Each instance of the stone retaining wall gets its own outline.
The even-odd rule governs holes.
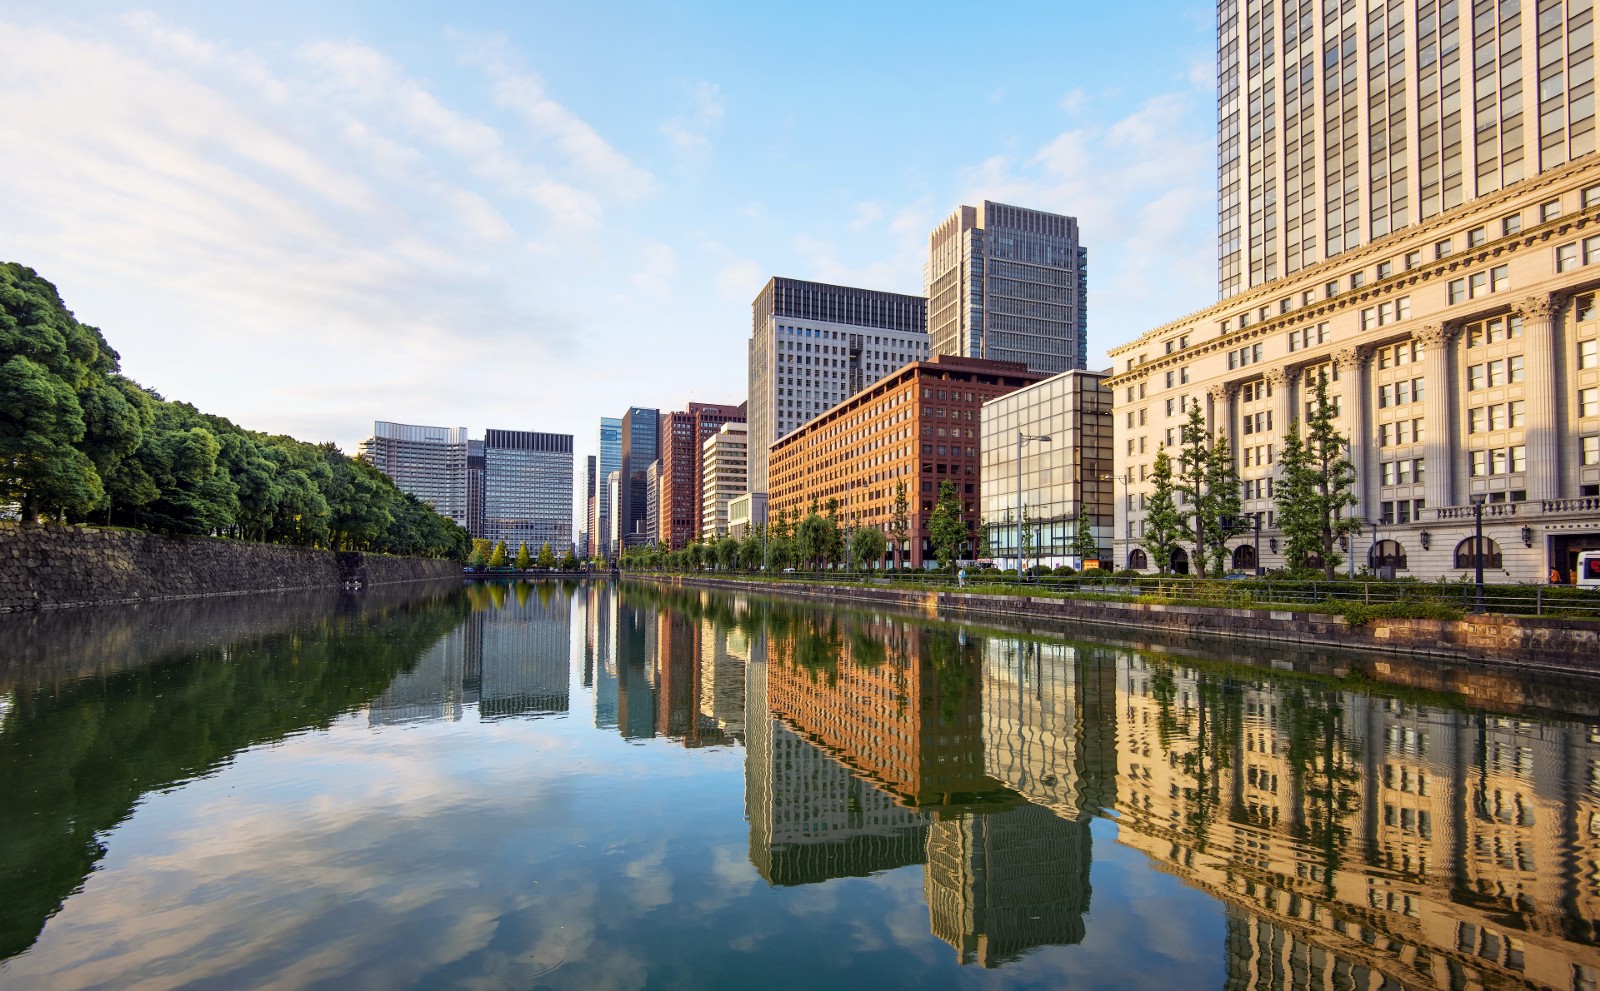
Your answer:
[[[0,522],[0,613],[80,606],[299,589],[337,588],[358,583],[363,586],[460,577],[460,564],[441,560],[334,552],[243,541],[196,537],[170,537],[129,530]]]
[[[677,584],[738,589],[751,594],[773,594],[817,600],[882,604],[934,618],[990,619],[1060,635],[1078,627],[1149,630],[1199,637],[1298,644],[1307,646],[1401,653],[1410,655],[1507,664],[1583,673],[1600,673],[1600,623],[1586,620],[1485,615],[1456,621],[1379,618],[1354,627],[1341,615],[1283,610],[1256,610],[922,590],[866,585],[804,585],[675,576],[664,580]]]

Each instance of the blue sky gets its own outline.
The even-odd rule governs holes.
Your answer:
[[[141,383],[252,427],[353,446],[377,420],[574,433],[581,460],[596,447],[597,419],[627,408],[743,399],[751,300],[772,274],[919,293],[928,230],[958,205],[988,198],[1079,216],[1090,259],[1090,341],[1092,354],[1215,299],[1213,8],[1207,4],[1013,3],[990,25],[983,7],[930,4],[684,5],[312,3],[169,3],[134,9],[67,0],[47,6],[0,3],[0,258],[28,263],[57,284],[78,317],[103,329]]]

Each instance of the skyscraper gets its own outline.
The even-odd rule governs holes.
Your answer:
[[[921,297],[780,278],[771,279],[752,304],[753,330],[748,346],[748,409],[751,492],[766,492],[769,446],[802,424],[898,368],[928,355],[925,302]]]
[[[1256,1],[1218,5],[1218,189],[1219,299],[1282,277],[1589,153],[1595,148],[1591,11],[1587,5],[1539,4],[1367,3],[1324,16],[1310,4],[1273,6]]]
[[[621,514],[618,522],[619,544],[613,549],[618,553],[626,546],[643,544],[646,540],[647,469],[660,455],[659,432],[659,411],[655,409],[632,407],[621,420],[621,490],[617,501]]]
[[[401,491],[415,496],[458,524],[469,529],[467,470],[467,429],[376,421],[373,435],[358,444],[358,455],[389,477]]]
[[[594,555],[609,557],[615,553],[611,535],[613,530],[611,508],[615,497],[611,487],[611,475],[621,469],[621,419],[601,417],[600,421],[595,504],[590,523],[591,541]]]
[[[930,234],[930,255],[924,274],[931,353],[1025,363],[1033,370],[1052,374],[1085,367],[1087,348],[1087,250],[1080,242],[1076,218],[985,201],[978,208],[962,206]]]
[[[573,447],[571,435],[489,429],[485,437],[485,516],[483,537],[492,541],[504,541],[511,551],[525,542],[534,553],[547,542],[558,555],[570,547],[572,538]]]
[[[708,539],[728,535],[729,504],[732,499],[746,492],[748,483],[748,449],[746,424],[728,423],[705,440],[702,446],[702,487],[700,532]]]
[[[746,406],[742,403],[736,406],[689,403],[686,410],[666,414],[662,421],[661,440],[662,449],[660,542],[676,550],[701,533],[700,524],[701,489],[703,482],[701,466],[701,447],[707,438],[715,435],[725,423],[743,423],[746,418]]]

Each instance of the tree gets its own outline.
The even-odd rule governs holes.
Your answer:
[[[1331,579],[1343,558],[1335,549],[1339,537],[1360,532],[1362,522],[1345,511],[1357,503],[1353,488],[1356,478],[1355,468],[1347,455],[1347,441],[1335,428],[1336,407],[1328,400],[1326,376],[1317,375],[1314,404],[1303,437],[1292,421],[1280,461],[1280,477],[1275,496],[1278,509],[1278,525],[1285,535],[1286,556],[1292,568],[1303,567],[1312,554],[1320,555],[1325,577]]]
[[[752,527],[739,544],[739,562],[744,569],[750,571],[758,570],[763,563],[763,538],[756,528]]]
[[[866,526],[855,531],[850,539],[852,557],[865,569],[881,563],[886,553],[887,541],[882,531],[875,526]]]
[[[1226,524],[1237,518],[1240,506],[1239,480],[1226,437],[1218,436],[1207,430],[1200,404],[1196,402],[1190,406],[1188,419],[1181,432],[1177,489],[1185,494],[1194,548],[1194,562],[1200,578],[1207,575],[1209,561],[1212,570],[1221,573],[1226,559],[1226,542],[1233,532]]]
[[[1213,572],[1220,575],[1226,571],[1228,560],[1227,541],[1239,532],[1241,507],[1240,482],[1230,446],[1226,436],[1218,436],[1212,446],[1207,467],[1207,496],[1211,510],[1211,517],[1205,537]]]
[[[980,559],[990,559],[993,555],[991,538],[990,525],[986,519],[980,518],[978,526],[978,546],[975,555]]]
[[[557,566],[563,571],[577,571],[579,564],[578,560],[573,550],[570,547],[561,558]]]
[[[837,525],[831,518],[824,517],[813,509],[800,523],[796,531],[796,542],[800,559],[819,571],[830,557],[839,540]]]
[[[548,570],[554,567],[555,563],[555,558],[551,544],[546,541],[541,547],[537,557],[536,563],[539,568]]]
[[[1034,529],[1028,509],[1025,504],[1021,511],[1021,524],[1018,530],[1018,571],[1020,572],[1027,566],[1026,561],[1033,556],[1034,542]]]
[[[1089,560],[1097,560],[1099,556],[1099,547],[1088,516],[1086,507],[1080,507],[1080,513],[1077,519],[1074,538],[1074,551],[1079,559],[1079,568],[1085,568]]]
[[[495,544],[488,561],[488,566],[492,568],[504,568],[507,564],[508,558],[506,545],[504,541],[500,541]]]
[[[720,568],[724,570],[732,570],[738,562],[740,548],[739,542],[728,536],[724,536],[718,540],[714,546],[715,556]]]
[[[1175,488],[1171,459],[1163,447],[1156,453],[1152,474],[1152,491],[1147,503],[1142,544],[1156,563],[1161,574],[1168,573],[1172,554],[1188,531],[1188,513],[1176,504],[1174,497]]]
[[[532,556],[530,555],[526,542],[520,543],[514,561],[514,567],[520,571],[524,571],[530,568],[532,564]]]
[[[467,561],[468,565],[476,569],[486,567],[491,553],[491,546],[488,540],[479,538],[472,541],[472,547]]]
[[[940,485],[939,497],[929,521],[930,538],[941,568],[948,566],[954,571],[955,565],[966,547],[969,535],[967,525],[962,515],[962,509],[954,483],[947,480]]]
[[[890,527],[890,533],[895,543],[895,565],[897,571],[903,568],[903,557],[909,533],[909,504],[906,485],[903,480],[896,484]]]

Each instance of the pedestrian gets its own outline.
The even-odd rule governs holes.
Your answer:
[[[966,579],[966,572],[964,568],[958,570],[958,587],[965,587]]]

